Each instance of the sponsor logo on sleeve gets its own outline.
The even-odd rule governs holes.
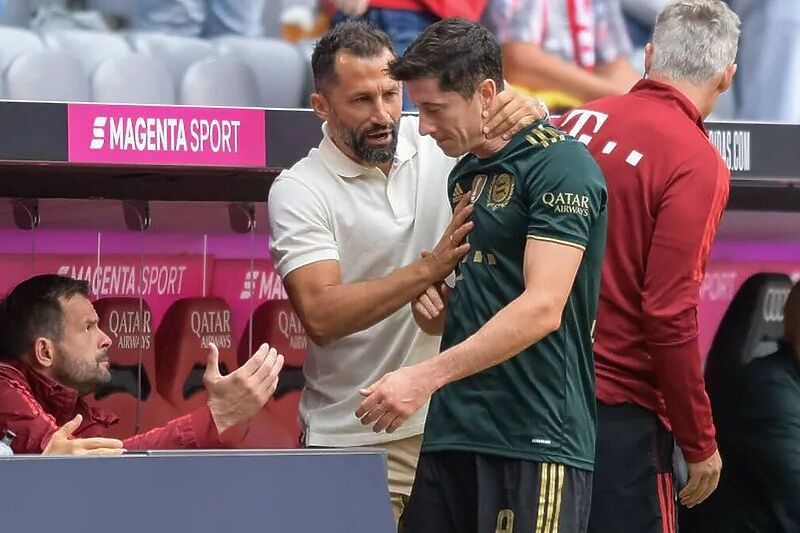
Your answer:
[[[547,192],[542,195],[541,200],[544,204],[551,208],[554,213],[561,214],[571,214],[588,217],[590,213],[589,201],[589,197],[586,195],[568,192]]]

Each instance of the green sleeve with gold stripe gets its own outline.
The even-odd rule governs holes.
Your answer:
[[[525,172],[524,185],[528,203],[528,236],[539,240],[555,242],[583,249],[587,246],[593,224],[606,208],[606,192],[605,181],[600,169],[584,145],[571,139],[544,146],[532,159],[530,168]]]

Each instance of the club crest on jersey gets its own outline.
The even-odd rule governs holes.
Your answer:
[[[478,202],[488,179],[488,176],[484,174],[478,174],[474,176],[471,189],[471,194],[470,203],[474,204]]]
[[[513,176],[507,173],[503,173],[493,177],[492,183],[490,187],[489,196],[489,200],[487,203],[487,207],[493,210],[498,210],[507,206],[515,190],[515,181]]]

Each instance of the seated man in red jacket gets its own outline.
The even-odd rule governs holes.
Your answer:
[[[88,405],[82,398],[111,380],[110,367],[107,352],[112,340],[99,328],[99,319],[89,298],[88,284],[84,281],[55,275],[40,275],[22,282],[0,304],[0,428],[9,429],[17,435],[11,446],[15,453],[91,454],[112,454],[127,449],[216,448],[234,444],[243,436],[245,423],[260,410],[276,389],[283,358],[267,345],[263,345],[245,365],[223,378],[219,372],[217,347],[211,346],[204,384],[208,392],[207,406],[171,421],[165,426],[122,440],[102,438],[107,428],[119,420],[112,414]]]

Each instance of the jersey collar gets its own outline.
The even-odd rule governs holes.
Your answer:
[[[642,79],[635,84],[630,92],[638,95],[642,97],[661,101],[670,104],[684,112],[703,132],[707,134],[703,119],[699,111],[689,99],[675,87],[665,83],[649,79]]]

